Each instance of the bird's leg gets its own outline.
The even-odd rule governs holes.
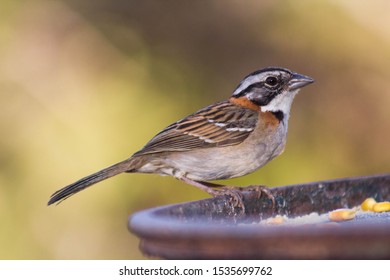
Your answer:
[[[271,192],[268,187],[264,186],[256,185],[252,185],[247,187],[231,186],[224,185],[207,182],[201,181],[196,181],[183,177],[179,178],[179,179],[191,185],[195,186],[208,193],[214,197],[224,195],[230,195],[233,199],[235,206],[245,209],[242,198],[242,191],[251,191],[256,192],[258,200],[264,193],[272,202],[272,208],[274,208],[276,204],[275,197]]]
[[[208,182],[198,181],[192,180],[186,177],[181,177],[177,179],[179,179],[186,183],[194,186],[197,187],[202,190],[205,191],[214,197],[225,195],[228,195],[232,197],[233,206],[238,207],[242,209],[243,213],[245,213],[245,206],[243,201],[243,197],[240,189],[234,188],[228,188],[227,186]],[[216,189],[213,188],[218,188]]]

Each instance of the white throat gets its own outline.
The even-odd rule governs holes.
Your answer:
[[[261,106],[261,111],[264,112],[270,111],[271,112],[276,112],[280,111],[284,113],[285,117],[285,121],[287,121],[289,117],[291,106],[294,98],[298,92],[300,90],[296,90],[292,92],[287,92],[283,94],[277,95],[269,104],[265,106]]]

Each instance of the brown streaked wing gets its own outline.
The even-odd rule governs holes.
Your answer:
[[[141,150],[133,155],[137,155],[163,152],[188,151],[197,148],[201,148],[218,147],[236,145],[245,140],[257,124],[258,112],[242,107],[235,105],[228,101],[224,101],[204,108],[191,115],[172,124],[166,128],[149,141]]]

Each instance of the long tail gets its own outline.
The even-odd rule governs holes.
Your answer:
[[[101,181],[127,171],[131,171],[133,164],[133,159],[135,158],[130,158],[99,171],[95,173],[85,177],[57,191],[51,195],[48,205],[55,203],[59,203],[80,191],[88,187]]]

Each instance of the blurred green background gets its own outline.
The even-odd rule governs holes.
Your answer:
[[[103,182],[54,207],[47,207],[46,203],[51,193],[77,179],[130,156],[165,126],[209,104],[228,98],[243,77],[253,71],[268,66],[282,66],[314,78],[317,82],[304,89],[295,101],[291,113],[288,144],[284,154],[254,174],[225,182],[238,185],[261,184],[273,186],[352,176],[366,175],[389,172],[390,112],[390,34],[389,1],[350,1],[346,0],[310,1],[237,1],[229,0],[207,1],[165,1],[105,0],[23,1],[1,0],[0,19],[0,164],[0,259],[134,259],[145,258],[138,250],[138,239],[127,231],[126,225],[128,215],[145,208],[206,198],[207,194],[172,178],[140,174],[122,175]]]

